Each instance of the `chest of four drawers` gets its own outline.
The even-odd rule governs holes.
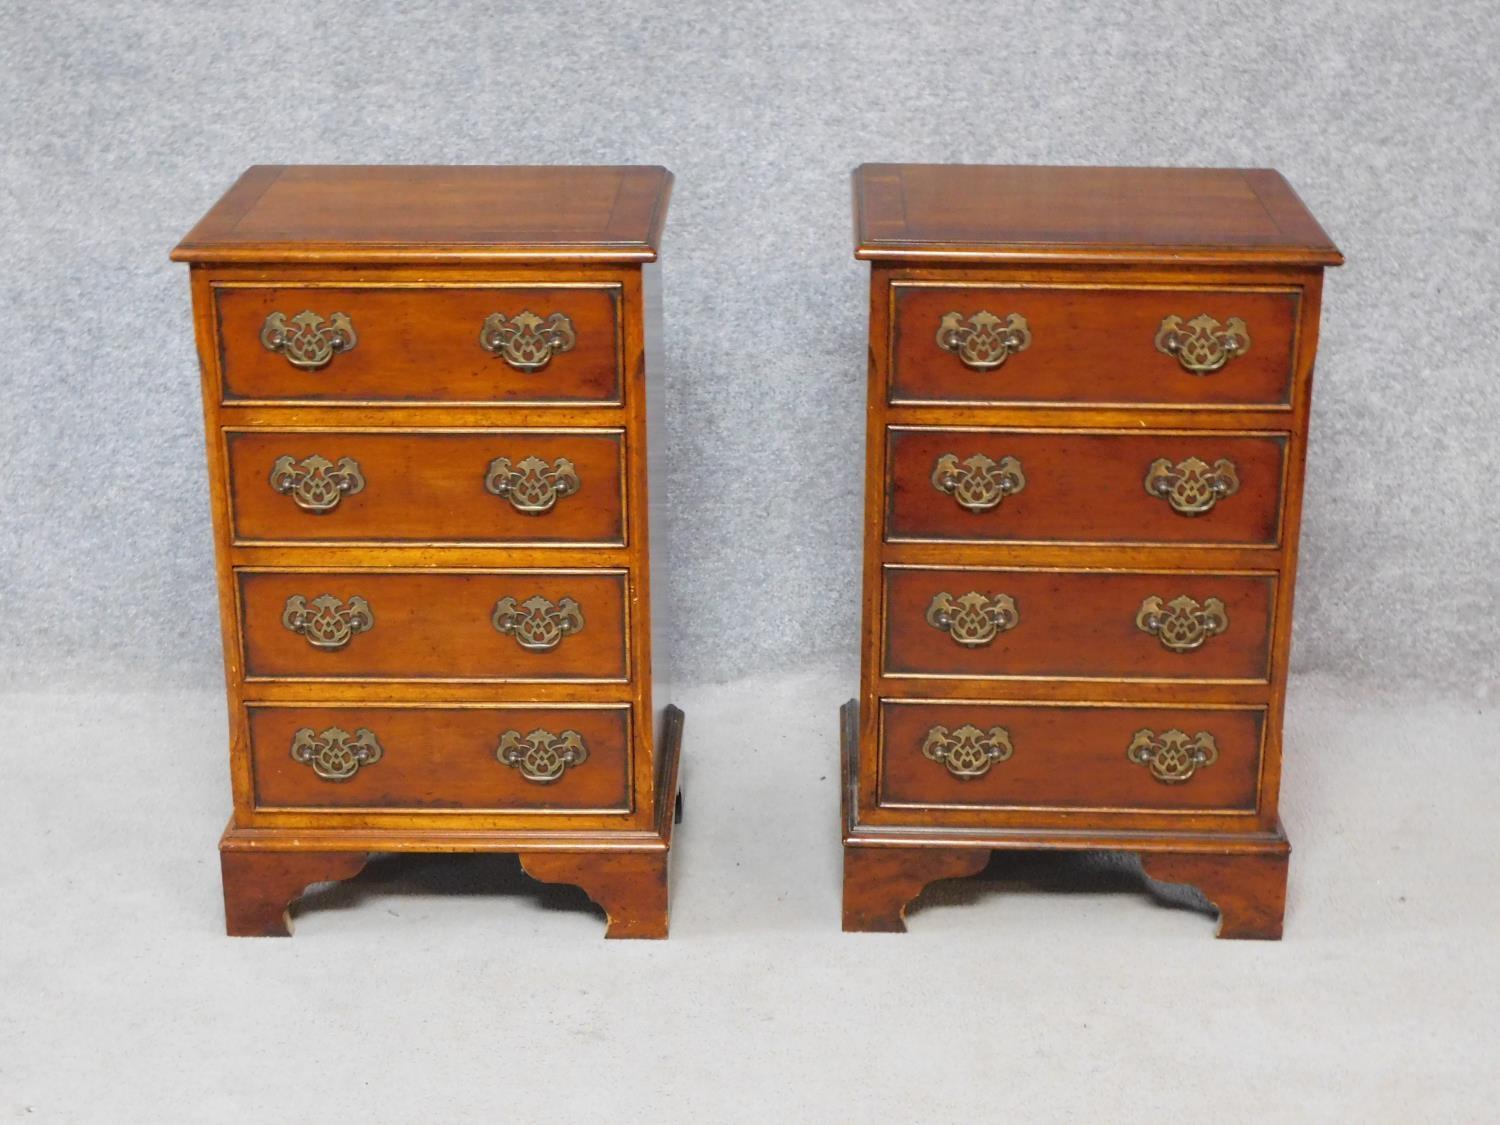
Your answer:
[[[1281,244],[1288,231],[1309,238],[1300,204],[1274,173],[876,165],[855,173],[858,256],[872,261],[862,692],[846,716],[846,926],[899,929],[903,903],[930,878],[974,870],[994,847],[1121,847],[1166,855],[1205,849],[1284,862],[1286,847],[1277,813],[1281,732],[1309,392],[1324,264],[1337,259],[1331,246]]]
[[[611,934],[665,935],[666,869],[680,722],[653,684],[648,539],[664,539],[664,507],[648,505],[647,453],[661,415],[648,354],[659,331],[654,259],[671,176],[652,168],[252,168],[177,251],[191,263],[212,480],[230,713],[235,816],[224,838],[226,903],[234,932],[285,932],[271,908],[296,895],[305,872],[327,876],[323,856],[401,850],[512,850],[536,877],[582,884],[611,914]]]

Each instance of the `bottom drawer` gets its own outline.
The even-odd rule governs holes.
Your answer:
[[[1253,812],[1256,808],[1265,718],[1264,708],[1163,708],[1122,705],[1067,705],[886,702],[881,707],[880,804],[887,807]]]
[[[263,809],[392,809],[515,812],[625,812],[629,810],[630,714],[628,705],[596,707],[468,706],[370,707],[251,704],[247,706],[256,808]]]

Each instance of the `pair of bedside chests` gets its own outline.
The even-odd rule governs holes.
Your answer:
[[[648,500],[652,466],[672,454],[663,430],[657,256],[672,176],[658,167],[260,167],[249,169],[174,251],[189,264],[206,425],[228,699],[234,813],[220,844],[228,932],[288,934],[288,905],[311,884],[354,876],[373,852],[510,852],[538,880],[578,885],[606,911],[609,937],[664,937],[684,719],[651,676],[672,637],[653,627],[651,558],[670,558],[670,510]],[[842,712],[844,929],[902,931],[905,906],[930,882],[979,872],[995,849],[1115,849],[1136,852],[1152,878],[1197,886],[1219,910],[1221,937],[1280,936],[1289,848],[1277,814],[1282,728],[1310,395],[1324,269],[1342,257],[1282,177],[1273,171],[866,165],[854,172],[857,257],[871,261],[861,687]]]

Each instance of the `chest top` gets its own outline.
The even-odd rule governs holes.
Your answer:
[[[672,181],[671,172],[656,166],[260,166],[248,169],[172,252],[173,260],[193,262],[457,262],[474,264],[559,261],[644,262],[655,261]]]
[[[856,258],[880,260],[1004,261],[1022,263],[1179,263],[1193,265],[1339,265],[1343,257],[1280,173],[1264,169],[1123,168],[865,164],[854,171]]]

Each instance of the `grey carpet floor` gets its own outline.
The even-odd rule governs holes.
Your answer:
[[[602,941],[602,917],[578,891],[530,883],[508,856],[380,859],[353,883],[317,889],[303,902],[292,941],[223,938],[215,842],[227,814],[223,701],[213,695],[0,696],[0,1119],[73,1122],[340,1121],[951,1121],[955,1120],[1490,1121],[1497,1119],[1500,963],[1496,797],[1500,787],[1500,732],[1491,705],[1391,698],[1322,678],[1293,680],[1283,812],[1295,849],[1283,943],[1214,942],[1212,917],[1190,893],[1150,885],[1124,858],[1004,857],[977,879],[932,887],[913,910],[908,936],[840,934],[835,706],[855,685],[850,668],[759,681],[687,689],[688,807],[675,858],[672,937],[667,943]]]

